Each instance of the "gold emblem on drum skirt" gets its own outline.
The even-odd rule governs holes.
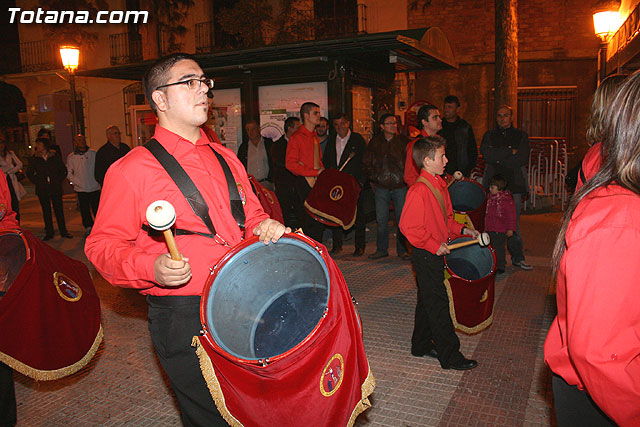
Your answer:
[[[342,355],[337,353],[329,360],[324,369],[320,381],[320,392],[326,397],[333,395],[338,390],[342,383],[344,375],[344,361]]]
[[[60,297],[67,301],[71,302],[75,302],[79,300],[82,296],[82,290],[76,283],[63,273],[59,272],[54,272],[53,279],[54,277],[54,285]]]
[[[331,199],[331,200],[335,201],[339,200],[343,197],[344,193],[344,190],[342,186],[338,185],[335,185],[330,191],[329,195]]]

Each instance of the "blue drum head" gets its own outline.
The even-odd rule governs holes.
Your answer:
[[[451,250],[450,254],[445,256],[445,260],[448,270],[454,275],[467,280],[472,281],[478,280],[487,276],[493,271],[494,265],[494,257],[492,251],[489,247],[481,247],[477,244],[470,245]],[[464,242],[470,240],[470,237],[459,237],[451,242],[452,244]]]
[[[466,180],[461,180],[453,183],[449,188],[449,192],[452,204],[453,210],[459,212],[470,212],[481,207],[485,201],[486,193],[483,187],[474,182]]]
[[[255,360],[275,357],[292,349],[303,341],[316,327],[322,318],[327,307],[329,298],[330,281],[327,267],[320,253],[313,247],[301,240],[283,236],[276,244],[265,245],[261,242],[254,243],[241,249],[230,258],[217,272],[206,301],[206,326],[217,345],[235,357],[246,360]]]

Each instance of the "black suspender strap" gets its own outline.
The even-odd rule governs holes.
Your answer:
[[[200,233],[183,230],[181,234],[196,234],[211,238],[215,238],[216,234],[215,228],[208,213],[208,207],[203,197],[191,179],[178,162],[157,140],[152,139],[144,145],[154,156],[167,172],[185,197],[193,211],[203,222],[211,234]],[[230,199],[231,211],[239,226],[244,230],[244,212],[235,181],[228,166],[222,157],[212,149],[221,163],[230,192]],[[240,202],[240,207],[242,211],[241,226],[234,210],[234,195],[231,191],[232,186],[235,191],[235,195]]]

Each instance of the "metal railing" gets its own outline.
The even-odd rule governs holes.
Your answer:
[[[118,65],[138,62],[142,60],[142,42],[140,38],[127,32],[126,33],[112,34],[109,36],[110,40],[110,61],[111,65]]]
[[[48,40],[40,40],[38,41],[26,42],[20,43],[20,50],[22,66],[22,72],[33,72],[46,70],[50,70],[62,67],[59,51],[55,45]]]

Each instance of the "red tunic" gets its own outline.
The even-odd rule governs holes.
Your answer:
[[[604,188],[597,188],[581,201],[573,215],[565,237],[567,248],[561,260],[557,280],[557,301],[558,313],[551,326],[544,345],[545,360],[553,372],[564,378],[567,383],[586,391],[600,408],[620,426],[640,426],[640,310],[638,306],[640,299],[640,264],[637,257],[640,252],[640,196],[614,185]]]
[[[412,245],[436,254],[442,243],[446,243],[449,236],[461,234],[463,225],[454,220],[452,206],[446,182],[441,177],[432,175],[422,169],[419,176],[425,177],[434,187],[438,191],[442,193],[447,214],[447,222],[445,222],[441,207],[432,191],[423,182],[417,182],[409,188],[400,220],[399,226],[402,232]]]
[[[286,159],[286,168],[295,175],[302,176],[318,176],[318,169],[314,169],[314,138],[317,139],[315,131],[311,132],[304,126],[300,126],[298,130],[292,135],[287,144]],[[315,146],[318,151],[319,168],[323,168],[321,157],[319,144]]]
[[[421,166],[416,165],[413,159],[413,147],[417,139],[429,136],[429,134],[423,129],[420,135],[408,143],[406,149],[406,156],[404,174],[404,179],[405,183],[409,186],[413,185],[418,178],[421,170]]]
[[[601,144],[602,143],[598,142],[593,144],[587,152],[582,162],[581,169],[585,177],[586,181],[592,178],[599,170],[601,166]],[[585,182],[582,181],[580,174],[578,174],[578,179],[576,187],[576,191],[580,189],[584,184]]]
[[[11,198],[7,180],[6,177],[2,171],[0,171],[3,174],[0,177],[0,229],[16,228],[20,227],[16,219],[16,212],[13,211],[11,205]]]
[[[228,251],[228,247],[222,245],[209,238],[195,235],[176,236],[177,248],[191,261],[192,279],[185,285],[174,288],[161,287],[154,282],[154,262],[158,255],[169,252],[163,237],[150,237],[141,227],[146,221],[146,210],[149,204],[160,199],[169,201],[176,210],[176,227],[187,230],[208,233],[206,226],[194,213],[183,195],[164,169],[145,147],[136,147],[127,155],[112,165],[108,170],[101,196],[100,205],[93,229],[86,242],[85,249],[88,258],[105,279],[117,286],[141,289],[139,293],[153,295],[201,295],[211,267]],[[233,152],[220,145],[210,141],[202,131],[200,139],[195,144],[157,125],[154,137],[175,157],[196,185],[206,201],[216,232],[232,246],[240,242],[242,238],[252,235],[253,229],[263,220],[268,218],[251,189],[245,169]],[[230,212],[228,186],[220,164],[210,147],[225,158],[241,190],[241,194],[245,199],[246,230],[243,235]]]

